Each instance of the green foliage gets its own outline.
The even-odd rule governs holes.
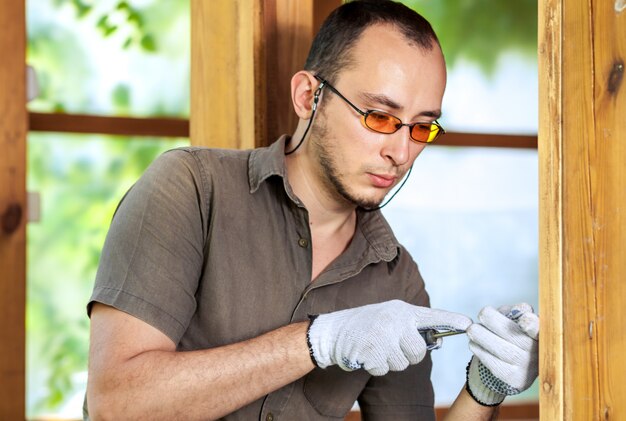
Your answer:
[[[189,111],[189,2],[160,2],[156,0],[126,1],[106,0],[74,2],[70,0],[29,0],[27,12],[28,43],[27,62],[36,69],[40,90],[39,96],[29,103],[29,109],[38,112],[63,112],[87,114],[186,117]]]
[[[124,84],[118,84],[115,88],[112,93],[112,102],[116,109],[122,113],[128,113],[130,102],[131,90],[129,86]]]
[[[155,40],[153,36],[149,35],[144,35],[141,39],[140,43],[142,47],[145,51],[155,52],[157,47],[156,46]]]
[[[39,26],[29,38],[28,47],[28,62],[38,70],[37,75],[39,90],[39,96],[30,104],[36,108],[45,109],[54,112],[65,112],[66,104],[59,99],[68,97],[77,98],[81,96],[81,85],[76,83],[62,84],[58,75],[62,75],[68,80],[74,81],[83,80],[92,71],[90,63],[85,60],[78,59],[86,53],[80,41],[66,32],[58,31],[54,26]],[[84,106],[88,99],[84,98],[77,101],[77,106]],[[69,62],[73,62],[73,66],[65,66]]]
[[[515,52],[533,58],[537,55],[537,12],[538,8],[536,0],[462,0],[404,0],[403,2],[417,11],[430,21],[440,40],[448,64],[453,67],[458,60],[463,59],[476,63],[488,75],[492,74],[502,53],[507,52]]]
[[[41,194],[41,221],[28,226],[27,374],[27,414],[29,418],[58,413],[83,393],[89,341],[85,306],[91,293],[101,249],[114,209],[123,194],[157,155],[166,149],[186,144],[188,140],[134,139],[118,137],[63,135],[32,133],[29,138],[28,189]],[[185,2],[160,2],[156,0],[142,0],[140,10],[131,1],[103,0],[31,0],[28,4],[28,62],[37,69],[40,96],[28,106],[42,111],[97,112],[100,105],[94,106],[97,95],[110,99],[109,112],[124,115],[132,114],[136,108],[135,100],[148,104],[143,108],[148,115],[181,115],[187,107],[188,97],[169,81],[159,90],[144,90],[141,97],[137,92],[136,78],[113,78],[110,90],[100,88],[110,73],[108,66],[126,69],[142,78],[160,74],[153,68],[163,62],[175,67],[187,61],[188,46],[180,44],[180,32],[184,34],[189,5]],[[116,44],[120,54],[112,56],[110,46]],[[97,64],[106,53],[105,68]],[[69,416],[78,417],[81,413],[74,411]],[[170,75],[173,69],[168,68],[163,74]],[[128,50],[121,51],[124,42]]]
[[[32,134],[29,139],[28,190],[41,193],[42,221],[28,226],[28,299],[27,312],[28,416],[54,412],[74,393],[81,393],[74,374],[86,371],[88,347],[88,321],[84,308],[91,293],[101,249],[113,212],[120,198],[156,156],[165,149],[188,143],[184,140],[129,139],[120,137]],[[528,0],[492,1],[466,0],[462,2],[414,0],[408,2],[430,19],[439,35],[449,64],[463,58],[479,63],[486,72],[492,71],[501,53],[509,49],[534,55],[536,51],[536,2]],[[188,13],[189,2],[141,1],[141,8],[132,1],[106,0],[31,0],[32,14],[51,4],[60,9],[70,7],[76,19],[72,26],[85,26],[85,31],[95,32],[128,52],[146,52],[145,61],[164,56],[168,64],[173,64],[188,52],[177,38],[164,36],[179,29],[180,17]],[[89,108],[93,95],[87,83],[97,69],[92,57],[99,53],[68,29],[45,16],[29,16],[28,60],[37,70],[41,94],[34,104],[44,111],[82,110]],[[105,96],[110,99],[114,113],[129,114],[138,95],[134,85],[121,80]],[[173,114],[162,98],[155,100],[147,98],[151,115]],[[174,107],[185,108],[189,98],[182,96],[173,101]],[[143,67],[144,74],[154,74],[153,61]],[[116,58],[111,58],[109,66],[117,66]],[[176,89],[167,91],[167,95],[176,96]]]
[[[144,13],[142,9],[135,7],[129,1],[119,1],[113,4],[107,9],[99,11],[96,21],[96,27],[104,37],[108,37],[116,32],[121,27],[125,28],[128,34],[125,39],[121,47],[125,49],[134,46],[138,47],[147,52],[157,52],[157,47],[154,35],[146,29]],[[55,0],[54,3],[57,6],[68,4],[74,7],[76,11],[76,18],[81,19],[86,17],[95,10],[93,6],[81,0]]]
[[[85,307],[91,292],[101,249],[114,211],[120,198],[156,156],[165,150],[187,144],[187,140],[134,139],[93,136],[31,134],[29,141],[29,160],[28,189],[40,193],[42,206],[41,222],[28,225],[28,294],[27,321],[29,388],[29,399],[38,396],[35,401],[29,402],[28,415],[53,412],[74,393],[82,393],[75,381],[75,374],[87,370],[88,338],[88,322]]]

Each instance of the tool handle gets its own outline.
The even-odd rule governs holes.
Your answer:
[[[422,329],[424,330],[419,330],[420,334],[424,339],[428,347],[437,345],[437,339],[442,337],[456,335],[465,333],[465,331],[444,331],[440,332],[434,329]]]
[[[431,346],[436,345],[437,341],[437,338],[435,337],[436,331],[433,329],[427,329],[425,330],[420,330],[420,334],[423,338],[426,343],[427,346]]]

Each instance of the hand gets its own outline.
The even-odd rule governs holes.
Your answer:
[[[335,364],[347,371],[363,368],[371,374],[378,376],[383,375],[390,371],[400,371],[406,369],[409,364],[417,364],[425,357],[427,346],[418,330],[432,328],[438,329],[465,330],[471,323],[471,319],[463,315],[424,307],[415,306],[399,300],[384,302],[320,315],[313,319],[307,334],[312,358],[318,367],[324,368]]]
[[[470,340],[469,348],[475,354],[468,367],[467,380],[467,390],[477,402],[489,406],[497,405],[502,402],[507,395],[515,395],[527,389],[534,381],[538,374],[538,345],[539,319],[530,305],[523,303],[513,306],[502,306],[497,311],[491,307],[486,307],[482,309],[478,316],[479,323],[471,325],[467,330],[467,335]]]

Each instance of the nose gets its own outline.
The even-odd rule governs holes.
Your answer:
[[[407,163],[411,157],[411,148],[415,147],[419,149],[415,157],[421,152],[425,145],[418,145],[410,139],[409,128],[407,127],[401,127],[399,130],[392,134],[385,135],[385,137],[381,154],[384,158],[389,160],[396,166],[401,166]]]

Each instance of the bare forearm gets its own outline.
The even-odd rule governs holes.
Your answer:
[[[454,421],[458,420],[467,421],[489,421],[497,419],[498,407],[488,407],[480,405],[474,401],[464,388],[463,388],[444,418],[445,421]]]
[[[147,351],[132,358],[111,372],[98,377],[99,381],[90,381],[88,394],[90,414],[95,421],[100,414],[105,419],[143,419],[148,413],[151,419],[215,419],[231,412],[303,376],[314,368],[306,344],[306,330],[309,323],[298,323],[281,328],[245,342],[207,350],[188,352]],[[91,367],[95,370],[104,368]]]

